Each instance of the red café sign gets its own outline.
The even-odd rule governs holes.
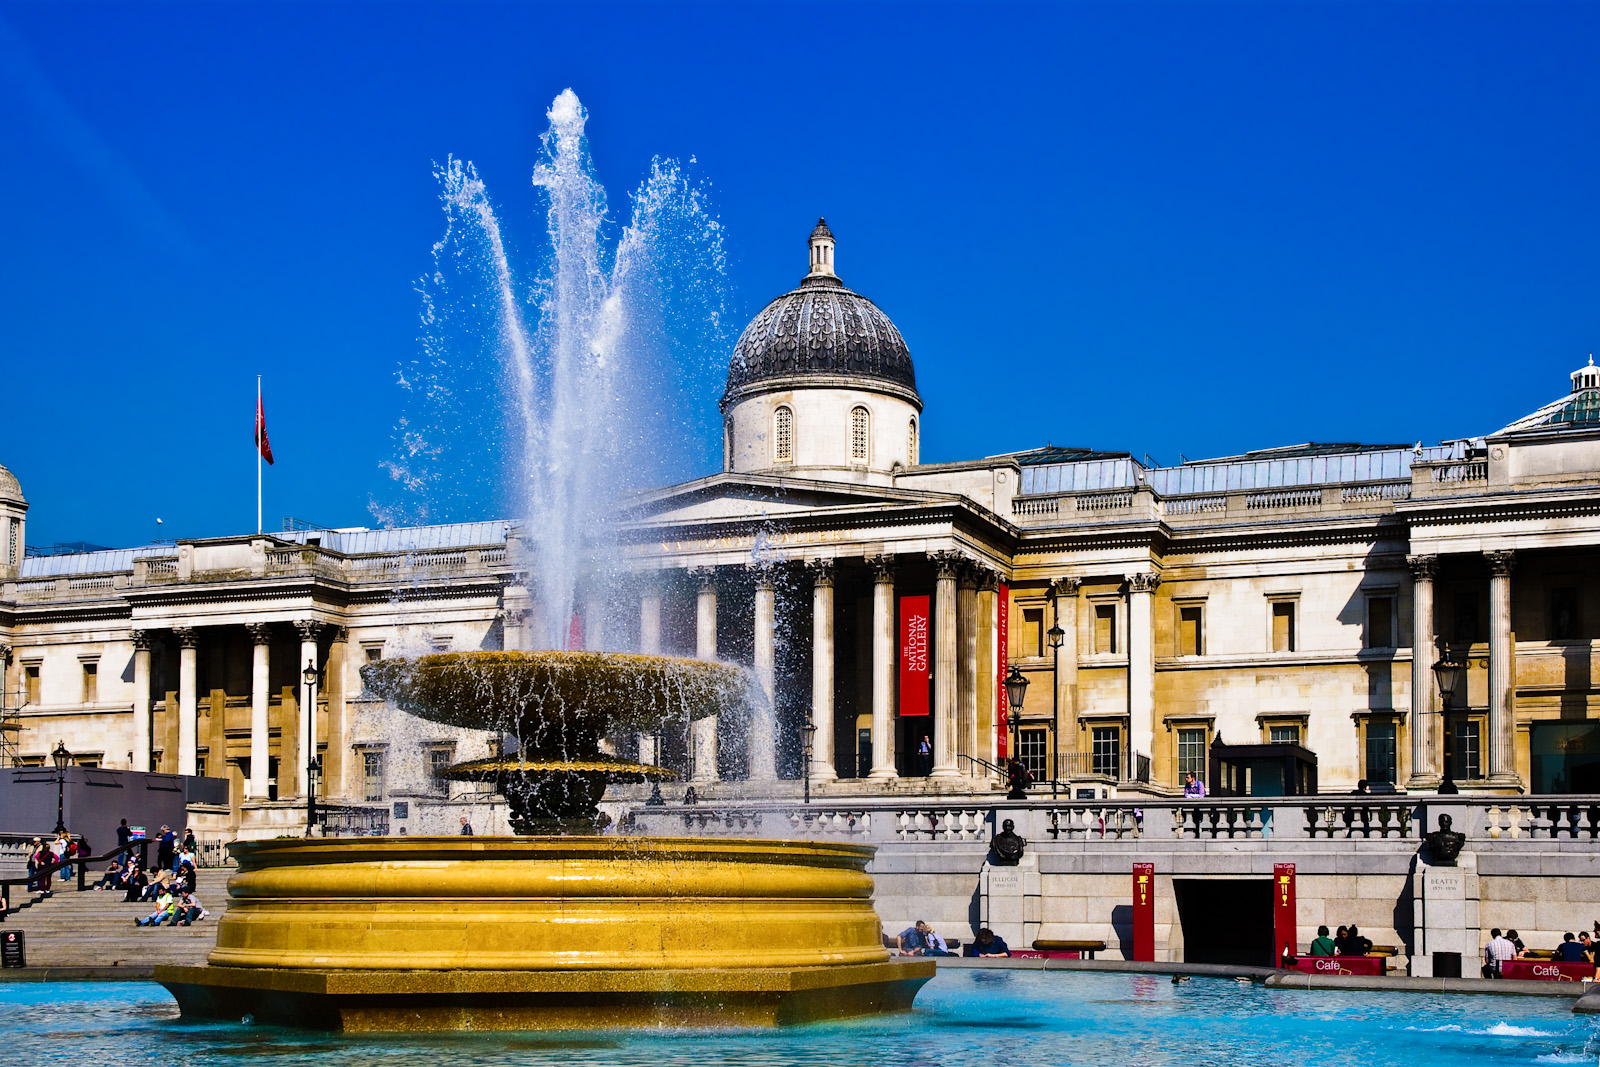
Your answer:
[[[1511,979],[1578,982],[1595,977],[1596,967],[1592,963],[1529,959],[1514,959],[1501,962],[1500,978]]]
[[[900,667],[900,696],[899,713],[901,717],[926,716],[930,714],[929,702],[930,684],[930,598],[926,596],[905,596],[900,599],[899,619]]]
[[[1010,601],[1008,584],[1001,583],[998,590],[997,633],[997,713],[996,717],[997,729],[996,754],[1001,761],[1008,757],[1008,726],[1009,710],[1005,683],[1008,667],[1008,629]]]
[[[1348,956],[1334,957],[1323,957],[1301,956],[1294,960],[1293,969],[1306,973],[1319,974],[1380,976],[1386,973],[1387,957],[1373,956],[1352,957]]]

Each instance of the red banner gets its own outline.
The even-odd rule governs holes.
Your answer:
[[[1275,937],[1274,966],[1281,965],[1285,956],[1292,958],[1298,955],[1295,891],[1295,864],[1273,864],[1273,910]]]
[[[1292,968],[1305,973],[1318,974],[1358,975],[1381,976],[1387,972],[1387,958],[1374,956],[1354,957],[1349,956],[1331,957],[1300,956],[1296,959]],[[1591,971],[1594,966],[1588,965]]]
[[[1008,758],[1008,727],[1009,709],[1005,683],[1008,665],[1009,586],[1001,583],[998,588],[997,639],[997,713],[996,717],[997,729],[996,754],[999,761]]]
[[[900,694],[899,713],[901,717],[928,716],[930,687],[930,598],[926,596],[905,596],[900,598],[899,623],[900,658]]]
[[[1154,863],[1134,863],[1133,871],[1132,959],[1136,961],[1154,961]]]

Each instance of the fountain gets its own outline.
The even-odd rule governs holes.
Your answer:
[[[626,279],[640,276],[650,235],[630,227],[608,276],[597,252],[603,200],[585,162],[582,108],[569,90],[552,105],[547,163],[534,176],[549,195],[554,276],[545,286],[541,329],[526,330],[497,225],[474,173],[454,163],[442,174],[452,224],[475,225],[499,322],[519,479],[511,494],[527,517],[530,583],[538,592],[541,651],[478,651],[381,660],[362,669],[367,686],[392,708],[437,723],[492,731],[516,744],[488,759],[455,764],[445,777],[491,783],[507,799],[515,835],[235,841],[229,903],[206,966],[155,968],[186,1017],[240,1019],[346,1031],[562,1029],[598,1027],[767,1026],[906,1009],[934,971],[933,961],[889,959],[872,901],[871,846],[802,841],[635,837],[605,834],[596,806],[608,783],[673,777],[667,769],[608,756],[601,739],[732,712],[750,688],[741,667],[661,656],[565,651],[579,573],[604,581],[602,507],[621,470],[639,470],[614,454],[631,424],[610,407],[631,373]],[[407,448],[421,456],[442,451],[406,432]]]

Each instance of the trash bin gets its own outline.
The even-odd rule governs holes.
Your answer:
[[[1437,978],[1462,978],[1462,954],[1458,952],[1433,952],[1432,956],[1433,968],[1433,976]]]

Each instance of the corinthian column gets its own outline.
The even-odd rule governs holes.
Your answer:
[[[977,576],[973,566],[963,567],[958,578],[956,611],[957,617],[957,701],[955,742],[958,761],[960,756],[976,757],[976,737],[978,662],[978,603]]]
[[[812,702],[811,724],[814,728],[810,774],[813,785],[835,780],[837,776],[835,761],[834,685],[835,659],[834,636],[834,561],[825,559],[811,561],[808,567],[813,583]]]
[[[196,673],[198,641],[196,631],[190,628],[173,628],[180,644],[179,694],[178,774],[195,775],[197,771],[197,682]]]
[[[151,738],[152,729],[150,692],[151,686],[151,659],[152,637],[148,630],[134,630],[131,635],[134,648],[133,737],[132,769],[141,772],[150,772]]]
[[[895,724],[893,702],[895,687],[895,610],[894,557],[890,555],[874,559],[874,592],[872,622],[872,732],[873,765],[868,777],[876,779],[896,779],[898,774],[895,762]]]
[[[1050,650],[1054,660],[1056,720],[1053,724],[1055,758],[1052,762],[1052,774],[1058,776],[1061,753],[1077,735],[1078,693],[1078,610],[1081,579],[1076,577],[1057,579],[1051,586],[1055,623],[1063,632],[1061,647]]]
[[[748,771],[750,780],[767,782],[776,780],[775,637],[775,586],[771,568],[763,566],[757,570],[754,603],[753,659],[755,672],[765,699],[752,711],[748,741]]]
[[[1495,785],[1521,788],[1515,760],[1515,641],[1511,619],[1511,575],[1515,560],[1513,551],[1491,551],[1484,554],[1490,573],[1491,626],[1489,683],[1491,748],[1490,753],[1490,782]]]
[[[250,799],[267,799],[269,792],[269,741],[270,653],[271,625],[263,623],[246,624],[252,640],[253,650],[251,697],[250,772],[246,793]]]
[[[930,777],[955,777],[960,774],[956,764],[956,705],[958,672],[957,663],[957,576],[962,560],[954,551],[933,554],[936,570],[934,636],[936,643],[934,662],[934,757]]]
[[[1160,583],[1160,574],[1142,573],[1129,576],[1128,677],[1130,725],[1129,764],[1124,773],[1131,778],[1136,774],[1136,754],[1150,756],[1154,745],[1154,710],[1153,594]]]
[[[717,593],[714,568],[696,568],[689,573],[699,582],[697,606],[697,657],[704,660],[715,660],[717,656]],[[693,780],[703,782],[715,781],[718,775],[718,722],[716,716],[709,716],[695,721],[693,725]]]
[[[315,714],[317,702],[317,690],[315,685],[307,687],[299,675],[307,666],[316,667],[318,657],[317,635],[322,625],[314,620],[300,620],[294,623],[302,642],[296,674],[297,683],[296,690],[300,697],[296,778],[299,796],[305,797],[310,789],[309,764],[315,753]]]
[[[1435,712],[1435,683],[1432,673],[1434,651],[1434,581],[1437,571],[1438,557],[1434,555],[1415,555],[1407,558],[1413,578],[1413,602],[1410,733],[1412,756],[1412,772],[1407,784],[1408,790],[1437,789],[1441,781],[1439,754],[1442,750],[1441,722]]]

